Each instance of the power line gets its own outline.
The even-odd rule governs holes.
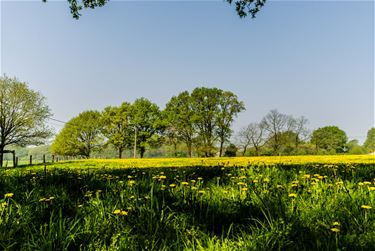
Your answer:
[[[47,118],[53,121],[54,121],[65,124],[68,123],[51,117]]]

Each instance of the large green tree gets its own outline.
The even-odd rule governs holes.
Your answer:
[[[104,139],[101,133],[102,126],[101,121],[101,113],[97,111],[86,111],[81,113],[76,117],[67,122],[64,127],[61,131],[56,137],[51,147],[51,151],[56,154],[60,155],[71,156],[83,156],[89,158],[92,152],[96,151],[101,149],[104,143]]]
[[[194,123],[194,112],[192,108],[192,100],[189,92],[185,91],[176,96],[172,97],[170,101],[168,102],[164,111],[163,112],[166,124],[166,133],[169,138],[173,138],[176,147],[176,140],[181,141],[185,143],[187,147],[189,156],[192,157],[192,149],[194,141],[195,134]]]
[[[216,154],[216,150],[215,143],[218,138],[216,134],[217,125],[218,121],[217,116],[219,113],[219,101],[222,94],[222,90],[215,88],[210,88],[203,87],[199,88],[195,88],[191,95],[192,99],[192,103],[194,126],[198,134],[197,141],[199,147],[199,151],[202,152],[203,156],[208,157],[214,156]]]
[[[237,13],[241,18],[243,18],[250,15],[253,19],[262,7],[263,7],[267,0],[226,0],[230,5],[234,5]],[[71,14],[72,14],[73,18],[77,19],[81,16],[80,11],[84,8],[88,8],[93,9],[97,7],[101,7],[110,1],[108,0],[67,0],[69,4]],[[42,0],[43,2],[47,2],[47,0]]]
[[[142,159],[147,148],[158,143],[159,138],[158,135],[163,129],[163,124],[162,120],[161,113],[158,106],[145,98],[139,98],[131,105],[130,114],[130,125],[133,129],[132,134],[134,138],[133,143],[133,147],[138,150]]]
[[[46,120],[51,116],[51,112],[46,104],[45,99],[41,94],[28,88],[27,84],[19,81],[15,78],[10,78],[6,76],[2,76],[0,79],[0,167],[2,167],[3,161],[3,152],[6,147],[13,145],[23,146],[30,145],[36,145],[44,143],[52,134],[51,130],[46,125]]]
[[[131,134],[130,117],[131,107],[130,103],[124,102],[118,107],[111,107],[113,106],[106,107],[102,113],[102,132],[104,136],[108,139],[108,143],[112,144],[118,152],[118,157],[122,159],[122,153],[126,147],[128,147],[131,143]]]
[[[231,92],[227,91],[223,91],[220,96],[218,101],[218,105],[217,122],[216,132],[215,132],[218,137],[219,141],[219,156],[221,157],[223,153],[223,149],[224,143],[229,141],[229,140],[232,135],[233,131],[231,127],[238,113],[246,109],[245,108],[243,101],[239,101],[237,96]]]
[[[193,90],[191,94],[191,108],[194,115],[190,118],[193,122],[193,127],[196,131],[197,135],[196,140],[199,150],[203,156],[208,157],[216,155],[216,143],[219,143],[219,156],[222,156],[224,143],[228,141],[232,134],[231,126],[237,114],[245,109],[243,102],[239,101],[236,95],[231,92],[222,90],[217,88],[212,88],[200,87]]]
[[[367,133],[367,137],[364,143],[364,147],[366,147],[369,151],[374,152],[375,152],[375,128],[371,128]]]
[[[317,150],[323,149],[327,151],[333,151],[337,153],[344,152],[348,138],[345,132],[336,126],[328,126],[320,128],[319,128],[312,132],[311,142],[315,145]]]

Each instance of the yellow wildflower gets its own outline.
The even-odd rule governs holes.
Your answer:
[[[297,194],[293,193],[292,193],[287,196],[291,198],[296,198],[297,196]]]
[[[362,205],[361,208],[364,209],[368,210],[372,209],[372,207],[368,205]]]
[[[176,187],[176,184],[170,184],[169,187],[174,188]]]
[[[336,233],[340,232],[340,229],[339,229],[335,227],[330,229],[331,231]]]
[[[183,181],[185,182],[181,182],[181,185],[186,186],[190,183]]]
[[[128,214],[128,212],[123,210],[117,209],[112,212],[115,216],[116,215],[127,216]]]
[[[7,193],[3,196],[6,198],[11,198],[15,195],[12,193]]]

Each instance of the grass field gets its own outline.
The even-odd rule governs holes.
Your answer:
[[[22,167],[14,169],[5,169],[0,172],[0,250],[236,250],[373,250],[375,245],[375,156],[364,155],[360,156],[318,156],[196,159],[90,160],[48,164],[44,173],[44,166]]]

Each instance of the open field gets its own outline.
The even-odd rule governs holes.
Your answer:
[[[375,156],[320,156],[198,159],[87,160],[48,165],[46,174],[43,166],[23,167],[0,171],[0,249],[9,250],[211,250],[360,250],[372,250],[375,245]]]

